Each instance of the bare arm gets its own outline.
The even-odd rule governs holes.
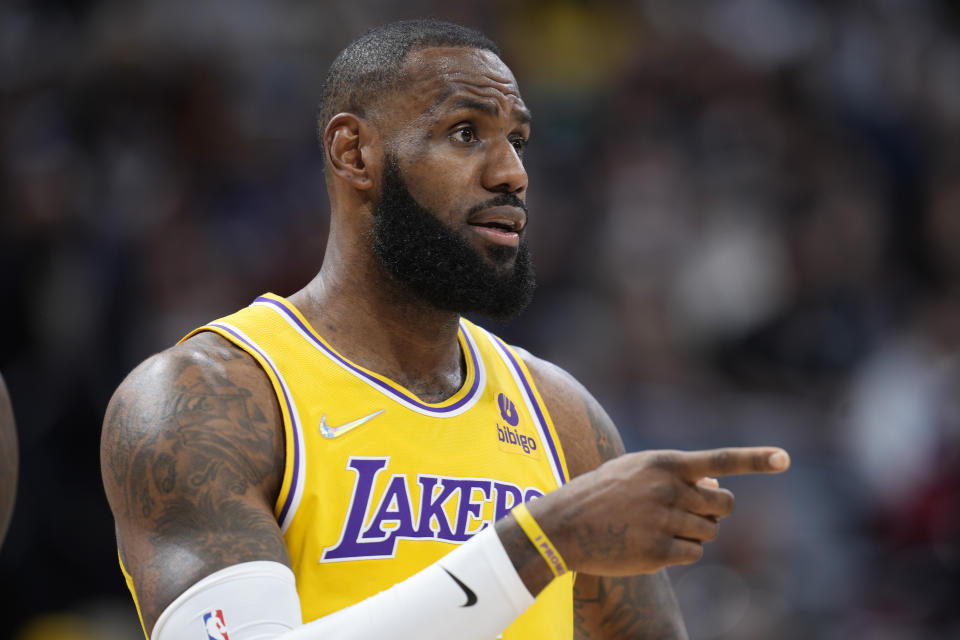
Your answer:
[[[279,409],[267,378],[252,359],[212,334],[204,334],[148,360],[130,375],[112,399],[104,424],[101,453],[104,484],[116,521],[120,553],[135,585],[145,627],[152,631],[159,615],[188,588],[212,573],[249,561],[266,560],[291,565],[272,511],[282,478],[284,444]],[[588,415],[592,399],[546,383],[542,385],[555,417],[567,425],[561,429],[575,479],[531,504],[530,511],[573,569],[584,576],[578,583],[578,637],[675,637],[683,631],[668,584],[655,578],[627,577],[655,573],[666,565],[697,561],[702,543],[716,536],[717,520],[732,511],[732,494],[722,489],[698,486],[697,480],[707,475],[782,471],[789,464],[785,453],[771,447],[690,452],[662,451],[620,455],[589,471],[590,459],[580,447],[602,460],[604,451],[623,451],[615,432],[605,420],[577,419],[573,406]],[[476,571],[477,589],[484,583],[494,608],[478,617],[465,615],[459,591],[436,563],[392,589],[334,614],[281,633],[290,639],[337,637],[341,633],[388,635],[404,620],[422,627],[422,619],[407,615],[412,608],[447,598],[449,608],[426,637],[471,636],[468,631],[505,628],[516,615],[516,598],[506,596],[485,547],[467,543],[447,558],[457,555],[460,575]],[[548,566],[509,515],[497,522],[496,529],[523,585],[535,596],[552,580]],[[263,623],[275,629],[275,607],[259,611],[255,605],[242,605],[252,617],[241,624],[250,630]],[[191,600],[167,637],[179,637],[194,619],[189,607],[210,606],[202,594],[194,594],[199,601]],[[300,611],[289,592],[273,606]],[[585,429],[593,439],[578,437],[575,428]],[[423,601],[423,584],[431,594]]]
[[[579,573],[574,588],[574,616],[575,636],[578,640],[634,638],[688,638],[682,616],[667,575],[663,570],[656,573],[622,577],[602,577]],[[602,407],[583,386],[562,369],[524,353],[526,362],[532,371],[559,433],[572,478],[580,476],[625,453],[625,448],[617,428]],[[582,531],[583,544],[589,544],[590,532]]]
[[[106,492],[115,520],[122,561],[133,579],[146,630],[150,631],[160,613],[187,588],[210,573],[234,564],[254,560],[272,560],[290,566],[289,557],[272,510],[282,479],[284,447],[280,413],[269,380],[253,359],[212,333],[201,334],[146,361],[130,374],[114,395],[106,413],[101,442],[101,468]]]
[[[17,438],[11,402],[2,378],[0,376],[0,546],[4,540],[11,518],[16,497],[18,474],[18,459],[19,461]]]

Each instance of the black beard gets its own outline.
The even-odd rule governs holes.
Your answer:
[[[500,320],[514,318],[530,303],[535,286],[535,277],[527,241],[522,239],[517,249],[496,245],[490,246],[486,259],[468,241],[448,227],[436,216],[416,201],[408,191],[395,158],[388,153],[382,177],[382,190],[374,211],[373,248],[385,272],[419,299],[438,309],[463,314],[476,313]],[[482,206],[513,205],[523,207],[523,203],[513,194],[501,194]]]

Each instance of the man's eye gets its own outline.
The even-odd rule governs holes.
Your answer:
[[[476,134],[473,128],[468,126],[466,126],[458,129],[453,132],[452,137],[459,142],[468,143],[476,141]]]
[[[515,138],[511,140],[511,143],[514,147],[518,155],[522,157],[527,146],[528,140],[524,138]]]

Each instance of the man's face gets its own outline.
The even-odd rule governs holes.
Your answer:
[[[390,132],[384,136],[386,150],[374,220],[373,238],[375,251],[386,271],[420,298],[443,310],[505,317],[515,315],[528,303],[535,285],[525,237],[527,176],[520,159],[529,134],[529,116],[509,69],[494,54],[473,49],[433,48],[412,53],[407,62],[409,81],[405,90],[379,116]]]

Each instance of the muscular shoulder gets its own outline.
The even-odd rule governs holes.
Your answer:
[[[156,485],[162,488],[165,462],[175,456],[193,456],[205,450],[211,457],[221,452],[218,447],[230,446],[242,455],[234,472],[244,471],[259,484],[279,484],[279,476],[274,483],[264,481],[279,473],[275,459],[283,450],[273,450],[282,434],[279,409],[268,378],[250,356],[215,334],[203,333],[149,358],[130,373],[114,394],[107,409],[101,441],[102,464],[109,497],[114,501],[111,491],[127,486],[141,469],[148,442],[170,450],[153,462],[160,464],[150,470]],[[136,499],[128,494],[124,502]]]
[[[282,480],[284,443],[279,408],[268,378],[251,357],[214,334],[204,333],[148,359],[133,371],[119,387],[108,406],[101,439],[101,464],[105,490],[116,521],[121,556],[133,580],[148,630],[160,611],[186,588],[204,576],[234,563],[264,559],[289,562],[272,510]]]
[[[248,388],[253,393],[265,394],[269,398],[271,393],[269,380],[251,356],[216,334],[209,332],[204,332],[147,359],[132,371],[120,385],[111,403],[135,401],[144,408],[149,404],[149,400],[169,391],[198,384],[205,384],[215,388],[224,384]]]
[[[603,408],[584,386],[569,373],[555,364],[532,355],[525,350],[514,347],[530,371],[558,432],[570,472],[573,477],[591,470],[608,460],[624,453],[624,445],[617,429]]]
[[[113,444],[106,439],[109,435],[152,436],[169,436],[183,432],[185,426],[220,428],[240,427],[251,419],[258,423],[279,424],[279,414],[268,378],[250,356],[215,334],[201,333],[146,360],[131,372],[118,388],[111,400],[104,425],[104,445]],[[211,418],[216,415],[238,418],[235,409],[255,409],[255,415],[234,421],[232,425],[202,421],[195,423],[188,418]]]

